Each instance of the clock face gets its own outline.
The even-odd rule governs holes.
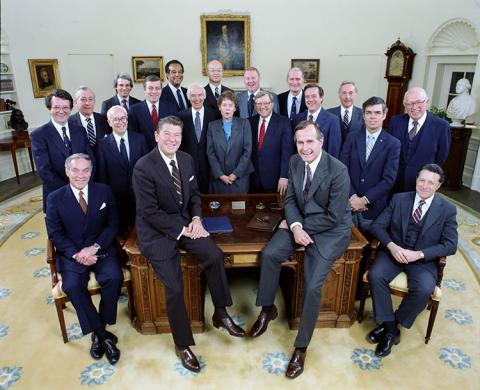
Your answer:
[[[403,76],[403,72],[405,59],[404,54],[401,50],[396,50],[392,55],[389,65],[388,74],[390,76]]]

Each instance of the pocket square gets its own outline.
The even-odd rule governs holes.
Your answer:
[[[105,208],[106,207],[106,203],[104,202],[103,202],[99,210],[101,210]]]
[[[194,175],[193,175],[189,178],[189,182],[190,182],[194,179]]]

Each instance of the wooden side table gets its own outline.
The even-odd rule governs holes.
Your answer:
[[[28,129],[23,131],[19,132],[12,131],[12,135],[10,140],[2,141],[0,143],[0,151],[10,151],[12,157],[16,178],[17,184],[20,184],[20,179],[18,165],[16,155],[16,150],[24,148],[28,149],[28,152],[32,168],[32,172],[35,172],[34,164],[32,155],[31,146],[31,142],[29,136]]]

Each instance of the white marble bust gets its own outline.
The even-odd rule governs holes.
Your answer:
[[[447,108],[447,116],[452,119],[451,127],[462,127],[461,121],[477,112],[477,104],[476,99],[469,94],[469,90],[471,89],[471,85],[468,79],[463,78],[459,80],[456,85],[456,92],[458,95],[452,99]]]

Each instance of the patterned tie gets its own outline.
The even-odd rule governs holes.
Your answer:
[[[297,101],[297,97],[293,97],[292,102],[290,115],[290,119],[293,123],[294,118],[297,113],[296,103]]]
[[[171,160],[170,164],[172,167],[172,177],[176,192],[177,193],[180,205],[184,204],[183,203],[183,199],[181,181],[179,170],[176,165],[175,160]]]
[[[122,101],[122,105],[125,110],[127,110],[128,113],[128,110],[127,103],[126,99],[123,99]]]
[[[346,110],[345,111],[342,122],[343,128],[346,129],[349,127],[349,112],[350,111]]]
[[[304,198],[305,203],[306,202],[308,197],[308,193],[312,183],[312,176],[311,169],[309,164],[306,164],[306,180],[303,194]]]
[[[122,161],[125,165],[127,167],[129,167],[129,161],[127,152],[124,138],[121,138],[120,143],[120,154]]]
[[[261,151],[262,149],[265,136],[266,119],[263,119],[262,122],[260,129],[258,143],[258,150]]]
[[[420,220],[421,222],[422,214],[422,206],[426,203],[423,199],[421,200],[420,200],[417,208],[416,209],[413,214],[413,219],[416,224],[419,224]]]
[[[152,123],[155,130],[157,129],[158,121],[158,115],[157,111],[156,104],[152,104],[152,114],[151,112],[152,119]]]
[[[182,111],[186,108],[184,103],[182,95],[180,89],[177,89],[177,97],[180,110],[181,111]]]
[[[308,119],[308,121],[313,122],[314,122],[313,117],[313,115],[311,114],[309,114]]]
[[[95,132],[93,126],[93,124],[91,118],[86,118],[87,124],[87,134],[89,142],[92,147],[95,147],[96,143],[96,139]]]
[[[69,152],[69,154],[72,154],[72,147],[71,142],[66,132],[66,127],[64,126],[62,127],[63,137],[63,142],[66,148]]]
[[[373,136],[369,135],[367,135],[367,139],[366,154],[366,161],[367,161],[373,148],[375,144],[375,139]]]
[[[411,130],[410,130],[408,134],[410,142],[411,141],[412,141],[415,136],[417,132],[418,123],[417,121],[413,121],[413,126]]]
[[[254,95],[252,94],[251,93],[249,98],[248,105],[248,117],[251,117],[253,115],[254,105]]]
[[[200,112],[197,111],[195,115],[195,119],[194,124],[196,137],[198,142],[200,142],[202,130],[201,122],[200,117]]]
[[[83,191],[79,191],[79,203],[82,210],[84,214],[87,214],[87,208],[88,210],[87,204],[83,196]]]
[[[215,87],[215,91],[214,95],[217,100],[218,100],[219,96],[219,88],[217,87]]]

